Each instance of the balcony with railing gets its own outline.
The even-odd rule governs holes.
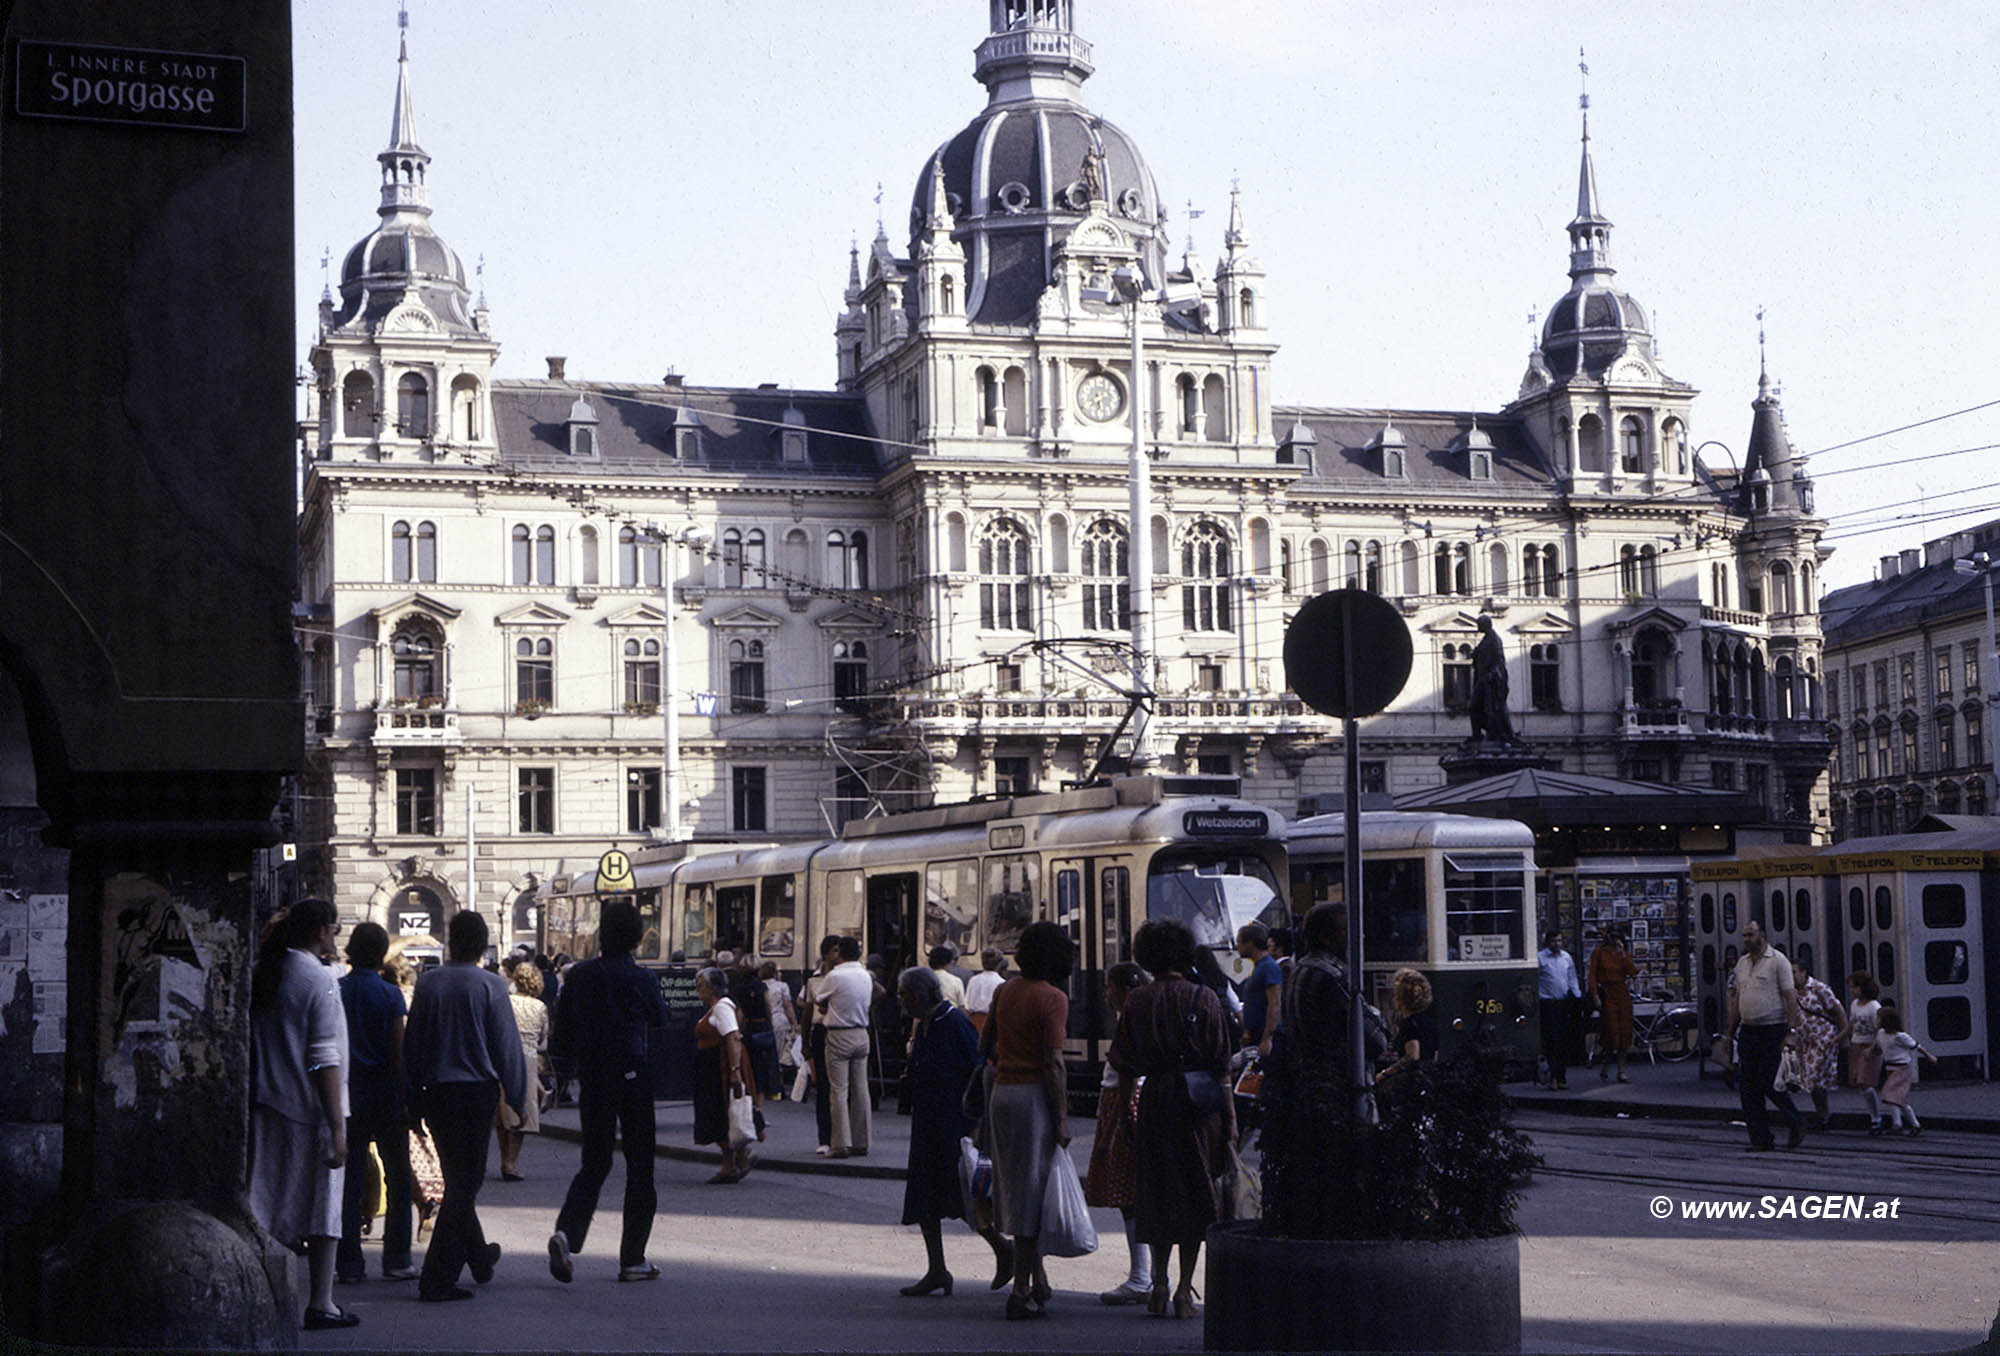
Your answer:
[[[443,698],[428,697],[413,699],[395,699],[379,704],[374,711],[374,742],[381,744],[433,745],[458,743],[461,739],[458,710],[445,707]]]
[[[1052,727],[1109,729],[1127,714],[1127,702],[1105,694],[1058,696],[971,693],[930,697],[900,697],[877,705],[894,708],[889,718],[936,726],[940,733],[959,733],[977,729],[992,732],[1042,730]],[[1292,725],[1314,716],[1297,697],[1215,693],[1160,697],[1155,704],[1155,720],[1200,722],[1214,730]]]

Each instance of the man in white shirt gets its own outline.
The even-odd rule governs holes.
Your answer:
[[[965,1009],[974,1024],[982,1033],[989,1014],[994,994],[1005,981],[1006,960],[1004,955],[998,948],[988,947],[982,950],[981,957],[982,970],[967,982]]]
[[[818,1020],[824,1024],[832,1135],[831,1158],[867,1156],[870,1142],[871,1118],[867,1070],[870,1018],[877,985],[862,964],[859,938],[843,937],[839,940],[839,962],[813,986],[818,1004]]]
[[[1548,1084],[1552,1089],[1566,1090],[1566,1068],[1581,999],[1581,992],[1573,957],[1563,949],[1563,935],[1560,929],[1550,929],[1538,954],[1538,1012],[1541,1029],[1541,1049],[1548,1066]]]
[[[1795,1150],[1804,1139],[1804,1118],[1787,1092],[1774,1087],[1786,1037],[1800,1027],[1800,1017],[1790,962],[1781,953],[1769,946],[1761,925],[1753,919],[1744,925],[1745,950],[1734,968],[1728,1004],[1728,1030],[1737,1040],[1739,1098],[1753,1151],[1767,1151],[1775,1147],[1765,1103],[1767,1098],[1785,1114],[1790,1128],[1786,1148]]]

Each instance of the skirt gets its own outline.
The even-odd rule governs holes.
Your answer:
[[[1897,1065],[1885,1065],[1882,1070],[1879,1091],[1880,1100],[1887,1105],[1902,1108],[1908,1108],[1910,1093],[1915,1081],[1915,1067],[1913,1062]]]
[[[1085,1201],[1092,1207],[1131,1209],[1135,1199],[1132,1123],[1136,1116],[1137,1088],[1130,1100],[1121,1103],[1116,1086],[1101,1089],[1097,1123],[1085,1186]]]
[[[1864,1044],[1851,1043],[1847,1046],[1849,1059],[1848,1071],[1849,1081],[1852,1086],[1861,1089],[1873,1088],[1879,1080],[1882,1067],[1881,1051],[1871,1042]]]
[[[987,1107],[987,1130],[993,1167],[993,1195],[996,1228],[1006,1235],[1024,1237],[1039,1234],[1042,1200],[1056,1147],[1045,1087],[1039,1084],[995,1084]]]
[[[308,1238],[340,1238],[342,1231],[340,1218],[346,1168],[328,1169],[324,1162],[331,1148],[331,1134],[323,1122],[304,1123],[294,1121],[258,1104],[252,1110],[249,1192],[250,1212],[282,1246],[300,1252]]]

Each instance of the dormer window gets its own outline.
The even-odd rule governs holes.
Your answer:
[[[781,433],[781,459],[786,464],[803,465],[807,460],[807,436],[805,416],[796,406],[788,406],[783,414],[783,427]]]
[[[599,454],[597,435],[597,417],[592,407],[583,398],[578,398],[572,405],[566,424],[569,436],[569,455],[578,458],[596,458]]]
[[[1407,441],[1402,432],[1394,427],[1392,423],[1386,423],[1370,445],[1379,452],[1381,474],[1386,478],[1405,478]]]
[[[685,461],[693,461],[699,459],[701,422],[698,413],[684,406],[676,411],[671,435],[670,452],[675,458]]]
[[[1474,451],[1469,455],[1468,468],[1469,477],[1474,480],[1487,481],[1492,480],[1492,462],[1490,452]]]

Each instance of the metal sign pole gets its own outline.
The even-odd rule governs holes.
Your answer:
[[[1345,851],[1343,890],[1347,906],[1347,962],[1350,993],[1349,1015],[1349,1057],[1354,1089],[1355,1116],[1365,1119],[1371,1083],[1367,1071],[1362,988],[1362,846],[1360,824],[1357,718],[1350,714],[1343,719],[1344,770],[1345,774],[1344,811]],[[1344,692],[1351,695],[1357,691],[1354,655],[1354,635],[1351,598],[1342,598],[1341,661]]]

